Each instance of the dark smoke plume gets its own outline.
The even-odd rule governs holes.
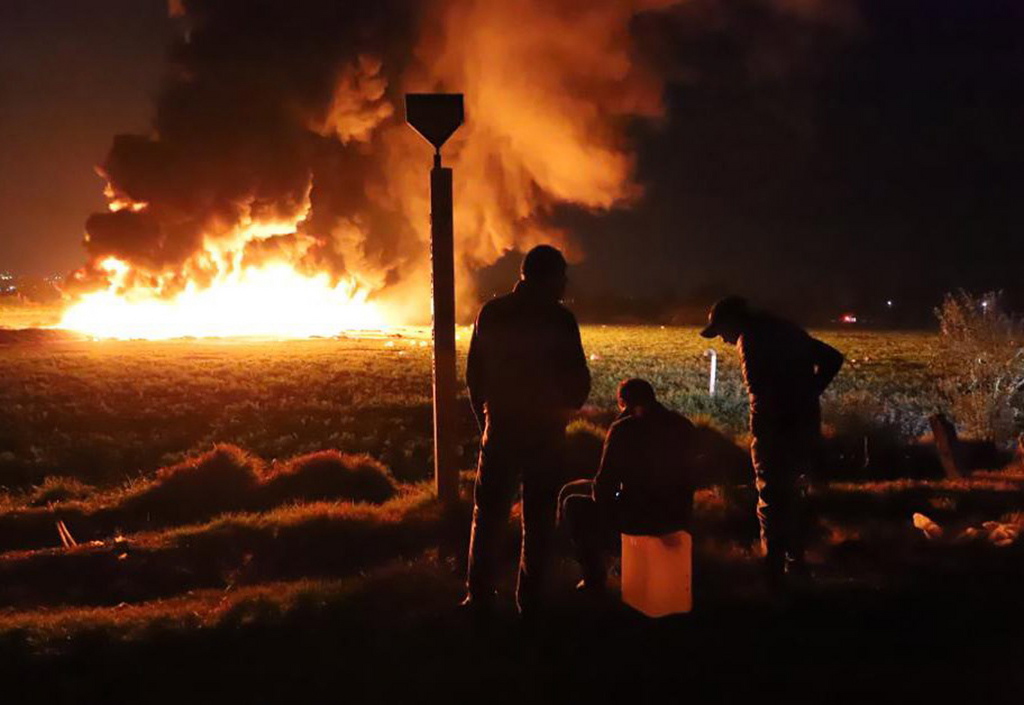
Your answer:
[[[114,256],[124,264],[117,285],[127,290],[138,287],[161,297],[175,296],[187,283],[206,285],[228,270],[276,258],[303,272],[328,272],[384,297],[414,317],[423,314],[429,222],[426,175],[431,151],[403,122],[402,96],[406,91],[450,90],[466,92],[467,122],[446,150],[446,160],[455,168],[457,253],[461,273],[493,262],[507,251],[553,240],[573,250],[571,241],[548,226],[548,216],[561,203],[601,211],[640,197],[627,130],[630,120],[659,118],[665,70],[643,56],[637,46],[637,29],[672,36],[689,7],[717,18],[717,5],[703,0],[377,0],[371,3],[318,0],[171,0],[169,9],[182,25],[181,37],[170,48],[168,73],[159,96],[151,135],[118,135],[99,172],[108,180],[109,211],[88,218],[86,244],[91,262],[75,276],[78,290],[104,288],[112,271],[102,263]],[[818,0],[750,0],[747,4],[797,16],[840,22],[845,16]]]

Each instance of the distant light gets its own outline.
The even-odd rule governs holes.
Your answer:
[[[987,309],[989,304],[989,302],[987,301],[983,301],[981,304],[981,305],[983,309]]]
[[[886,301],[886,303],[887,307],[892,308],[893,306],[893,300],[890,299]]]
[[[857,323],[858,319],[856,315],[851,313],[847,313],[842,316],[840,321],[845,324],[853,324]]]

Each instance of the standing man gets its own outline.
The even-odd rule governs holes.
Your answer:
[[[787,569],[796,572],[805,572],[804,555],[809,516],[802,478],[816,469],[820,439],[820,397],[839,371],[844,361],[843,355],[832,347],[812,337],[795,324],[764,312],[752,310],[743,298],[728,297],[717,302],[710,311],[708,325],[700,335],[710,339],[719,336],[726,342],[737,346],[750,402],[750,428],[753,438],[751,450],[759,499],[757,507],[766,572],[770,587],[779,586]]]
[[[564,474],[565,426],[571,414],[582,406],[590,391],[590,377],[576,319],[561,303],[567,283],[566,262],[559,250],[543,244],[530,250],[522,262],[521,279],[511,293],[484,304],[476,320],[470,346],[466,375],[472,407],[483,433],[474,494],[474,505],[465,606],[485,610],[493,604],[497,544],[520,486],[523,500],[522,538],[516,603],[521,614],[534,613],[541,602],[546,566],[554,533],[558,493]]]

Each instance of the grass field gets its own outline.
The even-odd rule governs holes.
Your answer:
[[[427,478],[430,466],[430,350],[424,330],[408,330],[399,335],[367,338],[265,342],[222,340],[154,342],[77,341],[9,335],[0,347],[0,485],[16,488],[41,482],[48,475],[66,475],[94,485],[120,484],[223,442],[235,444],[269,460],[326,449],[368,453],[388,465],[400,480]],[[584,327],[583,336],[594,379],[592,396],[583,414],[603,423],[610,417],[617,382],[628,375],[650,378],[668,405],[704,419],[733,435],[744,431],[746,408],[735,352],[719,344],[719,381],[716,397],[708,397],[708,344],[689,328],[629,327]],[[869,423],[888,425],[909,438],[925,431],[925,416],[939,405],[934,382],[941,372],[933,335],[912,333],[825,332],[822,336],[847,354],[848,363],[825,399],[826,420],[842,425]],[[459,426],[465,468],[473,465],[477,430],[464,397]],[[463,371],[468,329],[459,329],[459,370]]]
[[[433,501],[430,472],[430,350],[423,331],[339,340],[118,342],[74,340],[54,333],[5,333],[0,346],[0,479],[10,490],[0,494],[0,675],[14,679],[13,702],[180,702],[185,698],[290,702],[344,697],[349,702],[416,702],[439,690],[455,701],[550,702],[582,697],[628,701],[660,687],[748,700],[772,683],[791,689],[790,701],[863,702],[898,664],[902,680],[893,692],[915,699],[989,681],[1002,694],[1024,692],[1019,664],[1024,516],[1024,474],[1012,465],[960,480],[863,478],[819,483],[810,494],[818,516],[810,557],[818,578],[789,605],[773,604],[758,579],[757,527],[748,461],[742,448],[746,409],[735,352],[719,345],[719,393],[708,398],[706,344],[689,328],[587,327],[582,331],[595,385],[583,417],[593,424],[575,432],[577,473],[591,469],[619,379],[639,374],[650,379],[669,404],[699,419],[721,451],[695,502],[696,613],[686,620],[649,625],[618,605],[582,603],[570,590],[578,575],[563,536],[557,551],[554,612],[539,633],[525,633],[512,617],[508,601],[518,540],[513,520],[502,545],[504,607],[485,634],[452,610],[461,592],[477,431],[464,399],[460,422],[464,472],[461,503],[446,510]],[[942,404],[935,387],[943,372],[935,337],[926,333],[821,332],[849,361],[825,400],[825,418],[839,436],[884,430],[905,440],[924,432],[926,415]],[[929,538],[913,522],[916,512],[935,521],[943,533]],[[78,545],[61,546],[60,521]],[[460,330],[460,369],[468,331]],[[974,681],[957,681],[966,663]]]

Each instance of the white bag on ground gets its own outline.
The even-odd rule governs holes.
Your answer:
[[[680,613],[689,613],[692,609],[692,537],[686,530],[658,536],[639,536],[622,534],[622,557],[621,561],[622,583],[622,599],[628,605],[650,617],[658,617]]]

